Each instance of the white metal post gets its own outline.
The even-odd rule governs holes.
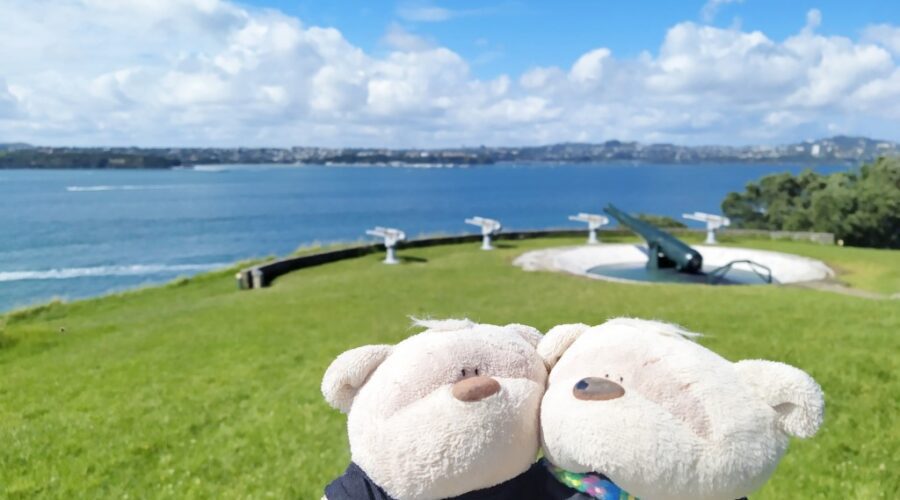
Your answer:
[[[584,213],[579,213],[579,214],[567,217],[569,220],[579,222],[584,222],[588,224],[588,229],[589,231],[587,243],[589,245],[595,245],[599,243],[598,234],[597,232],[600,227],[609,223],[609,219],[603,215]]]
[[[484,233],[483,236],[482,244],[481,249],[484,250],[492,250],[493,248],[492,244],[491,243],[491,235],[488,233]]]
[[[398,264],[399,262],[396,257],[395,248],[392,244],[391,246],[386,246],[386,257],[384,261],[385,264]]]
[[[706,237],[705,244],[712,245],[717,244],[716,231],[722,227],[726,227],[730,225],[730,219],[724,216],[699,212],[695,212],[690,214],[683,214],[682,217],[691,220],[699,221],[705,223],[707,232]]]

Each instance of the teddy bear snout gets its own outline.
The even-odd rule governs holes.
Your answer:
[[[588,377],[578,381],[573,388],[573,393],[576,399],[582,400],[601,401],[616,399],[624,395],[625,391],[623,387],[617,383],[605,378],[592,377]]]
[[[482,400],[499,392],[501,388],[499,382],[490,377],[482,376],[474,376],[465,378],[453,384],[451,391],[453,397],[460,401],[467,402],[473,402]]]

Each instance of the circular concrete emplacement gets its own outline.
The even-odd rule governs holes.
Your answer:
[[[527,252],[516,259],[513,263],[527,271],[538,270],[558,271],[600,279],[622,282],[672,281],[695,283],[708,283],[705,275],[685,275],[669,270],[658,272],[646,270],[647,247],[643,245],[625,244],[601,244],[572,247],[558,247]],[[703,255],[703,271],[707,273],[735,261],[751,261],[771,269],[772,283],[792,283],[823,280],[833,277],[835,273],[821,261],[791,254],[737,247],[697,245],[692,247]],[[761,284],[766,282],[760,274],[761,269],[745,263],[736,263],[726,275],[723,284]]]

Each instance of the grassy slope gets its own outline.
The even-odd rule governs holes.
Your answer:
[[[900,349],[900,308],[897,301],[877,301],[796,288],[621,285],[550,273],[525,273],[508,264],[518,253],[533,247],[574,243],[572,239],[515,242],[494,253],[479,252],[474,244],[404,251],[400,254],[428,260],[394,267],[378,265],[376,255],[298,272],[279,279],[270,290],[237,292],[230,270],[171,286],[48,308],[7,319],[0,344],[0,496],[78,498],[139,496],[180,497],[273,497],[317,498],[324,484],[343,470],[348,458],[343,416],[325,405],[317,387],[329,361],[343,350],[363,344],[396,342],[410,333],[406,315],[465,316],[484,322],[523,322],[544,330],[561,322],[597,323],[620,314],[671,320],[708,335],[700,341],[730,359],[761,358],[781,360],[808,370],[826,389],[828,412],[824,429],[812,441],[795,441],[770,483],[753,498],[897,497],[900,446],[898,360]],[[858,258],[867,261],[876,251],[825,249],[811,245],[761,242],[757,245],[814,255],[826,251],[832,265],[851,268]],[[896,253],[884,259],[897,277]]]

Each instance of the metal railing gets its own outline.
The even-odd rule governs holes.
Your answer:
[[[755,273],[763,281],[768,284],[773,283],[772,273],[770,268],[764,265],[748,259],[741,259],[732,261],[707,273],[707,282],[710,284],[716,284],[721,282],[732,269],[735,264],[748,264],[751,271]],[[765,271],[765,275],[759,271],[761,269]]]

